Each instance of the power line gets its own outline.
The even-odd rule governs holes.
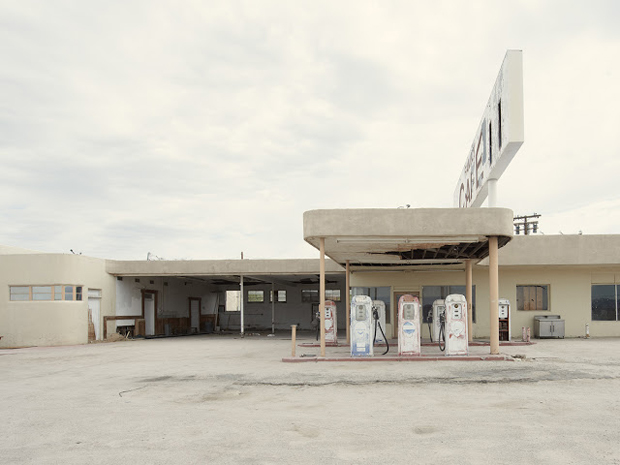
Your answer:
[[[513,219],[515,230],[515,234],[518,235],[523,231],[524,234],[527,235],[538,232],[538,223],[537,219],[541,217],[541,215],[535,213],[531,215],[515,216]]]

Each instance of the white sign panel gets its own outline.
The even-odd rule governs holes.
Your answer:
[[[488,195],[488,180],[498,180],[524,141],[523,81],[522,60],[522,50],[509,50],[506,54],[503,63],[489,99],[465,164],[454,193],[454,207],[480,207]]]

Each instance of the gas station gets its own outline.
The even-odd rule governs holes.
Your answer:
[[[438,326],[437,317],[441,314],[435,311],[432,321],[438,339],[445,338],[445,356],[466,355],[473,336],[473,305],[472,265],[488,258],[489,343],[491,356],[499,355],[500,331],[500,308],[498,255],[500,249],[510,242],[513,236],[513,210],[497,207],[497,182],[523,143],[524,131],[522,51],[509,49],[504,59],[455,190],[453,200],[454,208],[427,208],[311,210],[304,213],[304,240],[317,249],[320,256],[320,357],[325,358],[325,258],[329,258],[346,269],[346,341],[350,348],[351,357],[372,357],[378,327],[390,337],[398,339],[398,356],[420,357],[422,320],[419,290],[421,278],[438,271],[449,271],[463,275],[465,286],[465,294],[448,294],[441,303],[445,308]],[[368,287],[368,277],[390,285],[394,291],[390,301],[397,303],[397,308],[390,309],[382,326],[379,322],[379,313],[368,295],[354,295],[351,299],[351,289]],[[510,306],[503,299],[503,311]],[[487,207],[480,208],[486,199]]]

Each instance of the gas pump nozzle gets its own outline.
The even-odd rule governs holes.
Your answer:
[[[386,344],[386,351],[381,355],[385,355],[389,352],[390,346],[389,348],[389,343],[379,320],[380,319],[379,310],[377,306],[373,305],[372,308],[372,314],[373,318],[375,321],[375,326],[373,344],[373,346],[376,340],[377,330],[377,325],[380,330],[384,340]]]

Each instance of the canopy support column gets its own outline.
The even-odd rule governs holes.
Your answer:
[[[472,263],[472,259],[465,261],[466,267],[466,297],[468,313],[468,342],[473,342],[473,307],[472,302],[473,298],[473,294]]]
[[[319,292],[320,306],[319,305],[320,313],[320,356],[325,358],[325,241],[324,237],[320,237],[320,288]]]
[[[346,343],[350,345],[350,262],[348,259],[346,262],[346,283],[345,287],[346,297],[346,309],[345,307],[346,315]]]
[[[493,356],[499,354],[499,309],[498,305],[499,295],[499,286],[498,249],[498,240],[497,236],[491,236],[489,239],[489,283],[490,309],[489,313],[490,317],[490,352]]]

